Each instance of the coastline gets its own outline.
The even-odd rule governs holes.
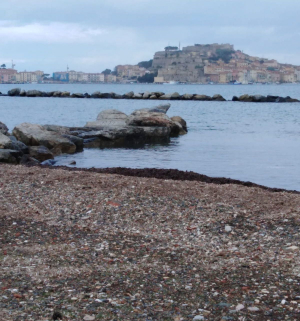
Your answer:
[[[60,168],[29,167],[14,165],[0,165],[0,196],[1,242],[0,253],[1,289],[0,316],[6,320],[14,320],[21,315],[29,320],[49,320],[55,312],[63,314],[65,320],[84,320],[111,319],[134,320],[213,320],[247,318],[258,320],[279,319],[284,315],[287,320],[296,319],[300,311],[298,306],[300,273],[299,266],[299,232],[300,196],[298,192],[271,190],[257,186],[244,186],[240,184],[214,184],[192,180],[178,180],[184,173],[188,179],[193,179],[195,174],[176,171],[153,170],[161,179],[100,173],[96,170]],[[144,175],[140,170],[118,169],[120,174],[126,170],[127,174]]]

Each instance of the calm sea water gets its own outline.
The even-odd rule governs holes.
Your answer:
[[[146,167],[169,168],[192,171],[216,177],[218,176],[234,178],[274,187],[300,190],[300,104],[280,104],[266,103],[262,104],[231,102],[214,102],[172,101],[168,116],[180,115],[187,121],[189,130],[188,134],[179,138],[174,138],[169,145],[148,145],[141,149],[86,149],[83,153],[58,157],[58,165],[66,164],[75,159],[78,167],[123,167],[142,168]],[[36,98],[0,97],[0,121],[5,122],[11,131],[17,123],[26,122],[45,124],[56,124],[70,126],[83,126],[86,122],[95,120],[99,112],[105,109],[116,108],[128,114],[136,109],[153,106],[160,102],[154,101],[128,100]],[[211,95],[219,93],[227,99],[246,93],[255,94],[289,96],[300,99],[300,85],[250,85],[246,86],[214,85],[88,85],[67,85],[20,85],[24,90],[37,89],[46,91],[63,90],[74,92],[91,93],[95,91],[123,93],[130,91],[138,92],[153,91],[206,94]],[[0,85],[0,92],[6,92],[15,85]]]

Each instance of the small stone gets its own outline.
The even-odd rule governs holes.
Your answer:
[[[200,315],[198,315],[194,317],[193,320],[193,321],[198,320],[204,320],[204,317]]]
[[[75,162],[74,160],[70,162],[69,165],[76,165],[76,160]]]
[[[286,247],[286,251],[296,251],[300,248],[296,246],[291,246],[287,248]]]
[[[95,320],[95,316],[87,315],[85,315],[83,319],[85,321],[91,321]]]
[[[236,307],[236,311],[240,311],[240,310],[244,309],[244,305],[242,304],[238,304]]]
[[[256,312],[261,310],[257,307],[248,307],[248,310],[252,312]]]
[[[232,231],[232,227],[228,225],[225,226],[225,231],[229,233],[230,232]]]

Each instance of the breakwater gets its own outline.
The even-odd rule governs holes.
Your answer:
[[[222,95],[218,94],[211,96],[200,94],[180,94],[177,92],[167,94],[161,91],[136,93],[132,91],[124,94],[118,94],[114,92],[105,93],[98,91],[91,94],[87,93],[73,93],[66,91],[54,91],[48,92],[36,90],[30,90],[26,91],[19,88],[15,88],[10,90],[9,90],[7,94],[0,93],[0,96],[23,97],[46,97],[59,98],[98,99],[118,99],[163,100],[172,100],[195,101],[227,101]],[[233,96],[230,101],[249,102],[262,103],[266,102],[277,103],[289,103],[300,102],[300,100],[287,96],[285,97],[273,95],[253,95],[246,94],[239,96]]]

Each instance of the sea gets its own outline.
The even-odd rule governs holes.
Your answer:
[[[256,103],[200,101],[171,101],[171,107],[168,112],[169,117],[179,115],[187,121],[188,134],[177,138],[172,138],[170,144],[158,145],[149,145],[136,149],[119,148],[107,149],[86,149],[82,152],[72,155],[64,155],[57,157],[57,165],[67,165],[75,159],[77,167],[90,168],[122,167],[135,168],[157,168],[178,169],[184,171],[192,171],[214,177],[224,177],[257,183],[266,186],[300,191],[300,103]],[[160,101],[138,100],[39,98],[0,97],[0,120],[8,126],[10,131],[18,124],[25,122],[41,124],[53,124],[69,126],[84,126],[86,122],[96,120],[98,113],[106,109],[117,109],[128,114],[139,108],[152,107],[158,105]],[[244,94],[278,95],[300,99],[300,84],[262,85],[166,85],[144,84],[24,84],[17,86],[25,90],[34,89],[45,91],[69,91],[73,93],[113,92],[121,94],[131,91],[138,93],[149,91],[173,92],[210,95],[221,94],[226,100]],[[0,92],[5,93],[16,85],[0,85]]]

